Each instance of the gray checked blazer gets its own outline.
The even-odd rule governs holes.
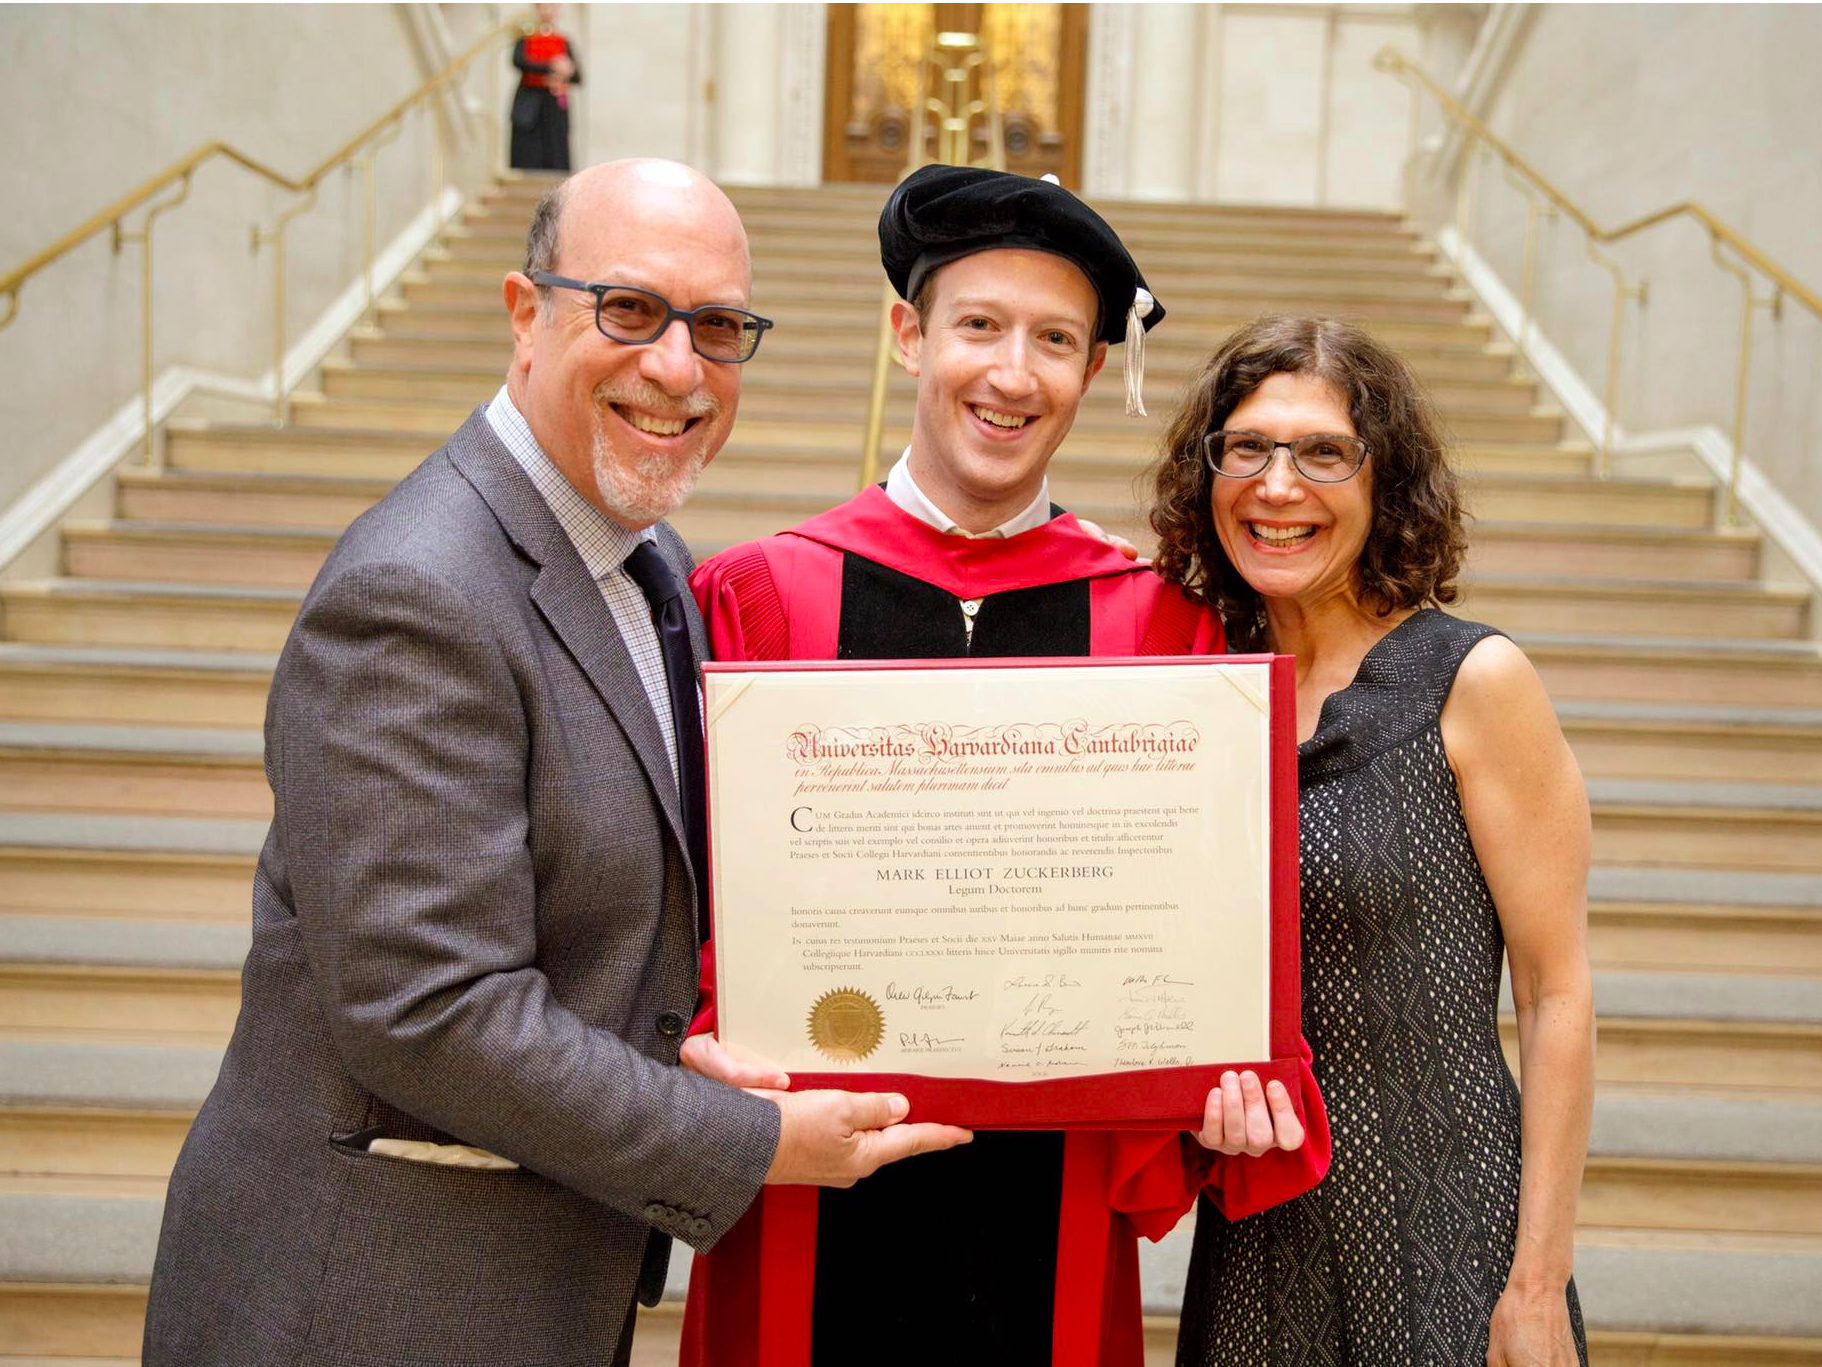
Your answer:
[[[706,1250],[754,1199],[778,1142],[778,1108],[675,1066],[699,971],[692,881],[674,782],[652,708],[599,590],[541,496],[479,413],[343,536],[308,594],[277,667],[266,719],[266,769],[277,807],[256,872],[241,1013],[218,1080],[185,1143],[171,1180],[150,1297],[144,1352],[146,1367],[600,1367],[612,1359],[640,1280],[660,1282],[670,1234]],[[374,1134],[476,1145],[521,1163],[517,1172],[435,1167],[364,1151]],[[659,545],[682,574],[690,567],[681,539],[661,524]]]

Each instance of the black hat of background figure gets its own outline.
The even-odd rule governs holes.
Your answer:
[[[1064,187],[1046,180],[987,169],[930,164],[909,175],[891,193],[878,222],[882,262],[891,284],[908,301],[925,278],[938,267],[983,250],[1026,247],[1067,258],[1084,272],[1099,296],[1100,327],[1096,340],[1117,344],[1125,340],[1128,314],[1145,282],[1135,262],[1113,229],[1092,209]],[[1153,299],[1140,324],[1148,331],[1165,317],[1164,307]]]

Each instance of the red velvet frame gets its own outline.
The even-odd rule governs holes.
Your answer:
[[[897,1091],[908,1097],[915,1118],[987,1129],[1198,1129],[1206,1098],[1225,1070],[1252,1069],[1263,1082],[1275,1077],[1284,1083],[1301,1118],[1300,1053],[1301,1027],[1299,921],[1299,861],[1294,657],[1278,655],[1228,655],[1224,656],[1066,657],[913,660],[705,662],[704,673],[1006,668],[1269,664],[1271,685],[1269,721],[1271,839],[1268,897],[1270,919],[1269,1060],[1225,1060],[1204,1065],[1021,1082],[927,1077],[918,1074],[839,1072],[791,1074],[791,1090]],[[712,867],[709,873],[711,920],[714,916]],[[712,775],[705,774],[705,793],[713,794]],[[705,762],[712,771],[712,747],[705,746]]]

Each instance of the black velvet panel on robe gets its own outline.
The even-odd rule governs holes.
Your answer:
[[[970,647],[959,599],[940,588],[854,554],[844,554],[837,652],[839,660],[1088,655],[1090,646],[1089,581],[1079,580],[990,595],[981,600]]]
[[[970,1146],[895,1163],[846,1190],[824,1190],[820,1196],[813,1321],[813,1367],[844,1367],[859,1360],[881,1367],[954,1367],[979,1362],[1004,1367],[1046,1367],[1050,1360],[1064,1137],[1058,1132],[979,1132]],[[854,659],[1087,655],[1090,641],[1089,583],[1077,581],[991,595],[981,602],[970,648],[956,596],[851,553],[844,555],[837,658]]]

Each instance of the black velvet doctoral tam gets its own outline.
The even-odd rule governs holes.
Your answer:
[[[1082,269],[1099,296],[1101,323],[1096,340],[1117,344],[1125,340],[1128,315],[1146,282],[1118,235],[1095,211],[1059,183],[989,169],[932,164],[912,173],[892,191],[879,220],[882,265],[900,296],[910,301],[924,278],[935,268],[980,251],[1003,248],[1026,248],[1061,255]],[[1147,292],[1148,307],[1139,311],[1146,331],[1162,320],[1166,310]]]

